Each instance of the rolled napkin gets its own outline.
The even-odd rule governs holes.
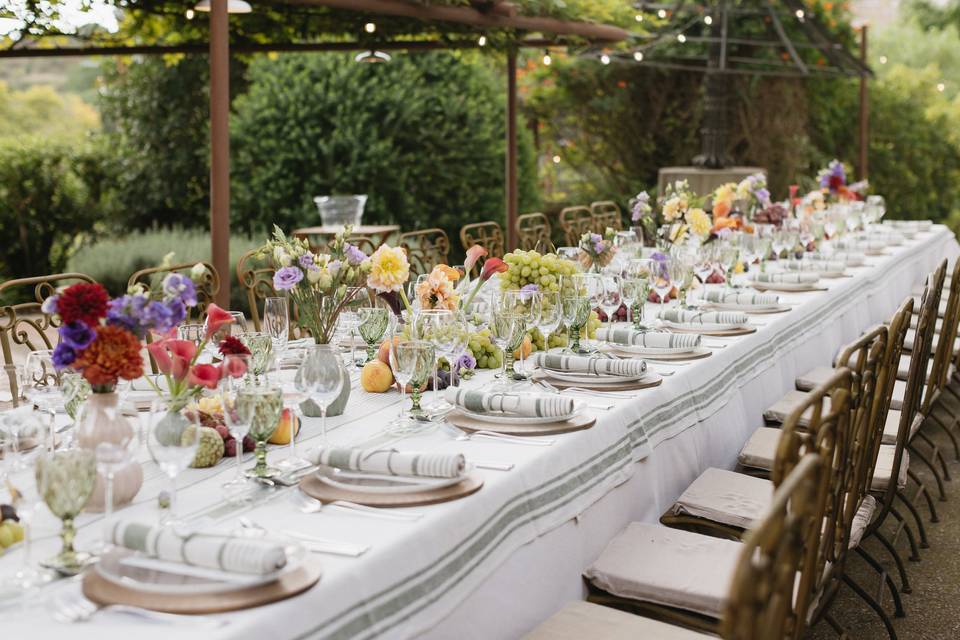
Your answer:
[[[573,413],[575,401],[571,398],[555,394],[522,394],[468,390],[457,387],[448,387],[444,393],[445,399],[452,404],[475,413],[502,412],[524,417],[565,417]]]
[[[888,246],[886,240],[860,240],[844,239],[842,238],[835,241],[835,249],[858,251],[882,251]]]
[[[760,273],[755,276],[755,281],[761,283],[779,283],[802,284],[816,284],[819,280],[819,275],[816,273],[794,272],[778,272],[766,273]]]
[[[732,311],[698,311],[679,309],[666,309],[659,314],[659,318],[664,321],[678,324],[701,325],[744,325],[748,323],[748,317],[745,313]]]
[[[779,296],[772,294],[749,292],[728,291],[719,289],[707,290],[703,297],[704,301],[712,303],[743,306],[748,307],[767,307],[776,306],[780,304]]]
[[[846,263],[842,261],[828,261],[824,260],[820,261],[804,260],[787,260],[779,264],[788,271],[803,271],[823,273],[826,272],[835,272],[839,273],[845,271],[846,267]]]
[[[865,254],[857,252],[846,252],[835,252],[831,254],[814,253],[805,255],[804,260],[836,262],[843,262],[848,266],[854,267],[863,265],[866,260]]]
[[[534,365],[546,369],[564,372],[627,377],[634,377],[642,375],[646,370],[646,364],[643,360],[633,359],[623,359],[608,357],[595,357],[535,352],[532,358]]]
[[[307,459],[315,465],[329,466],[345,470],[401,476],[442,478],[456,478],[463,474],[466,463],[463,454],[403,452],[390,449],[368,449],[325,447],[318,447],[307,452]]]
[[[141,522],[121,521],[114,524],[111,537],[114,544],[138,551],[161,560],[238,573],[262,575],[276,571],[286,566],[287,558],[283,544],[262,539],[203,533],[197,533],[181,536],[174,527],[152,526]]]
[[[619,345],[661,349],[674,348],[695,348],[701,345],[702,337],[697,334],[684,334],[650,331],[638,331],[627,327],[610,329],[604,328],[597,329],[597,339]]]

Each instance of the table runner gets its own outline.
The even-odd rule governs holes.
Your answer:
[[[372,550],[359,560],[322,557],[326,574],[318,585],[297,599],[230,615],[231,624],[215,631],[176,627],[177,636],[203,638],[450,638],[515,638],[582,590],[578,573],[630,519],[652,520],[706,466],[732,466],[738,449],[757,425],[761,410],[792,385],[795,375],[831,359],[838,348],[869,325],[888,316],[917,281],[943,257],[958,254],[957,244],[946,228],[939,226],[881,257],[873,257],[850,278],[829,283],[829,291],[782,295],[795,309],[767,322],[755,335],[710,341],[731,345],[667,378],[660,387],[639,392],[636,399],[611,401],[615,409],[600,413],[595,428],[558,437],[552,447],[523,447],[492,443],[459,443],[436,432],[392,444],[406,451],[464,452],[469,459],[515,463],[509,473],[485,472],[486,487],[466,500],[417,509],[426,515],[415,524],[298,513],[280,497],[242,512],[257,522],[372,545]],[[354,446],[376,431],[398,411],[398,394],[369,395],[354,388],[348,415],[328,420],[333,445]],[[221,513],[219,484],[230,477],[232,466],[223,463],[211,470],[188,470],[180,480],[181,516]],[[172,629],[107,617],[69,629],[72,638],[126,638],[134,630],[140,638],[168,637]],[[135,505],[122,511],[124,517],[155,516],[154,501],[163,480],[154,465],[146,465],[144,486]],[[41,508],[35,526],[40,536],[33,554],[39,559],[56,551],[56,522]],[[25,624],[19,615],[3,622],[7,630],[53,635],[64,630],[39,611]],[[82,515],[79,546],[89,545],[99,534],[100,516]],[[318,420],[305,421],[304,447],[318,444]],[[0,558],[0,573],[15,572],[20,558],[18,550]],[[219,526],[227,530],[236,523],[232,517]],[[273,449],[270,457],[283,458],[282,449]],[[477,382],[490,378],[484,371]]]

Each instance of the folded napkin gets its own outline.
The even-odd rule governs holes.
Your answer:
[[[823,273],[824,272],[843,272],[846,268],[846,263],[842,261],[830,261],[792,260],[782,261],[781,266],[788,271],[802,271]]]
[[[141,522],[121,521],[113,524],[111,537],[113,544],[141,552],[161,560],[239,573],[263,575],[283,568],[288,563],[283,543],[253,538],[204,533],[197,533],[181,536],[174,527],[152,526]]]
[[[686,347],[693,348],[701,346],[702,337],[697,334],[683,334],[649,331],[639,331],[625,327],[611,329],[601,328],[597,330],[597,339],[611,343],[626,346],[636,346],[650,348],[682,348]]]
[[[646,370],[646,364],[643,360],[635,359],[623,359],[608,357],[595,357],[535,352],[532,358],[534,365],[546,369],[564,372],[629,377],[641,376]]]
[[[706,292],[703,297],[705,302],[752,307],[762,306],[767,307],[779,305],[780,301],[779,296],[774,294],[767,294],[752,292],[742,292],[713,289]]]
[[[804,260],[835,262],[842,262],[849,266],[860,266],[864,264],[866,259],[865,254],[857,252],[835,252],[831,254],[814,253],[805,255]]]
[[[658,314],[661,320],[677,324],[702,325],[712,324],[717,325],[745,325],[748,321],[748,317],[745,313],[732,311],[698,311],[679,309],[668,309]]]
[[[466,463],[463,454],[402,452],[391,449],[368,449],[325,447],[318,447],[307,452],[307,459],[315,465],[329,466],[345,470],[402,476],[417,476],[439,478],[456,478],[463,474]]]
[[[805,284],[816,284],[819,280],[819,275],[816,273],[792,272],[776,272],[772,273],[760,273],[755,276],[755,281],[761,283],[782,283]]]
[[[837,249],[859,251],[879,251],[884,250],[887,246],[886,240],[865,240],[837,239],[834,246]]]
[[[486,392],[478,390],[466,390],[459,387],[448,387],[444,393],[445,399],[452,404],[472,412],[479,413],[495,411],[526,417],[557,417],[570,415],[574,410],[575,399],[555,394],[522,394],[495,392]]]

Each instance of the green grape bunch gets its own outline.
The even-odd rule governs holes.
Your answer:
[[[502,290],[518,289],[530,284],[538,285],[541,290],[559,292],[561,276],[577,273],[577,265],[570,261],[561,258],[553,253],[541,254],[535,250],[528,251],[516,250],[505,255],[503,259],[508,266],[507,271],[499,275]]]
[[[481,331],[469,334],[468,339],[467,347],[471,354],[477,362],[476,369],[499,369],[502,364],[502,353],[491,340],[489,328]]]

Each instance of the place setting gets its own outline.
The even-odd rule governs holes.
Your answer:
[[[541,436],[571,432],[591,428],[596,422],[596,417],[591,414],[586,403],[569,397],[548,392],[523,392],[472,390],[450,387],[445,392],[445,398],[457,408],[445,417],[450,424],[469,433],[482,435],[486,433],[520,437]]]
[[[781,302],[780,297],[774,294],[763,293],[747,290],[732,290],[724,288],[710,288],[705,291],[700,299],[700,308],[708,310],[740,312],[759,315],[783,313],[792,310],[792,306]]]
[[[544,384],[560,391],[567,390],[584,390],[590,392],[618,392],[638,390],[659,386],[662,382],[663,376],[649,369],[643,359],[623,358],[601,353],[586,355],[559,353],[536,353],[530,361],[537,368],[532,377],[533,384]]]
[[[671,332],[688,333],[694,333],[703,336],[730,337],[750,334],[757,332],[757,326],[752,325],[748,316],[745,312],[735,311],[712,311],[677,308],[662,310],[658,316],[662,327]]]
[[[640,330],[624,326],[610,328],[602,328],[597,331],[597,338],[604,342],[603,351],[617,356],[669,363],[703,359],[711,356],[714,351],[703,345],[701,335],[677,333],[661,330]]]
[[[802,292],[825,291],[829,288],[820,284],[820,274],[807,272],[762,272],[755,275],[749,286],[760,292],[772,291],[791,292]]]

